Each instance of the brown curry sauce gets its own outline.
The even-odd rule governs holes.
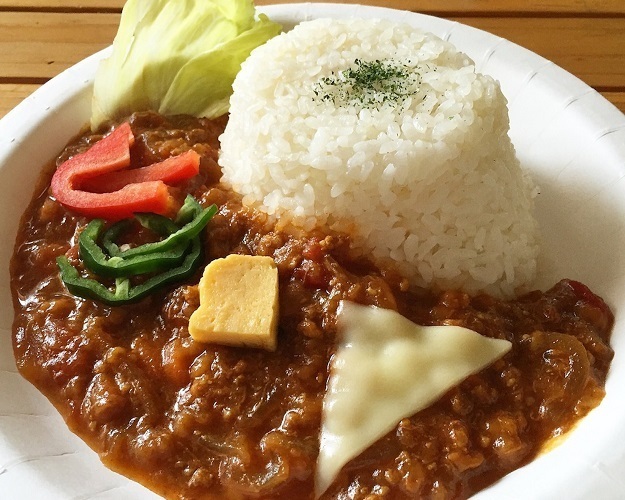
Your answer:
[[[533,292],[509,302],[482,295],[472,297],[457,291],[436,292],[410,289],[397,273],[354,256],[345,235],[278,229],[263,215],[243,206],[239,196],[219,184],[220,171],[216,161],[218,137],[225,123],[182,117],[165,118],[152,113],[140,113],[129,118],[137,140],[132,155],[143,166],[193,147],[203,157],[200,176],[177,189],[179,199],[189,191],[205,205],[216,203],[220,209],[205,231],[205,261],[235,253],[273,256],[279,270],[281,311],[277,352],[195,343],[188,335],[188,318],[198,306],[197,283],[201,270],[191,279],[132,305],[113,308],[69,295],[60,280],[54,258],[65,253],[77,264],[76,236],[88,220],[64,209],[48,194],[49,176],[23,217],[10,270],[15,312],[14,349],[19,371],[51,400],[73,430],[99,453],[105,464],[169,498],[271,498],[313,498],[314,467],[318,451],[321,408],[335,337],[335,320],[338,303],[343,299],[395,309],[421,325],[462,325],[487,336],[506,339],[514,344],[511,353],[446,393],[436,404],[398,423],[397,427],[348,464],[322,498],[465,498],[534,458],[549,439],[566,431],[603,399],[605,379],[613,353],[608,343],[614,317],[605,303],[582,284],[564,279],[547,292]],[[61,154],[57,163],[84,149],[102,136],[87,133],[76,139]]]

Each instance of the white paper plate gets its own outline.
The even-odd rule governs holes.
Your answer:
[[[463,25],[428,16],[393,10],[349,5],[297,4],[259,8],[287,28],[301,21],[321,17],[385,17],[423,28],[452,42],[475,60],[478,70],[498,78],[510,103],[511,135],[523,166],[531,171],[541,190],[536,206],[544,243],[539,286],[549,285],[564,277],[581,280],[606,299],[617,315],[612,344],[616,353],[606,386],[606,399],[558,447],[474,497],[481,499],[589,499],[625,498],[625,399],[621,395],[625,382],[625,219],[625,116],[587,85],[545,59],[503,39]],[[74,499],[139,499],[156,498],[150,491],[104,468],[96,457],[77,437],[70,433],[50,403],[16,373],[10,338],[12,314],[8,267],[19,219],[30,198],[40,170],[89,119],[92,77],[105,50],[72,67],[35,92],[0,121],[0,277],[0,480],[0,494],[3,498]]]

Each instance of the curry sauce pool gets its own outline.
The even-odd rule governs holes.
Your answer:
[[[214,203],[219,207],[204,236],[205,262],[234,253],[272,256],[279,271],[280,315],[276,353],[193,342],[188,333],[189,316],[198,308],[197,275],[131,306],[112,307],[71,296],[59,280],[54,258],[65,254],[78,266],[74,239],[88,222],[57,204],[46,191],[34,199],[24,217],[11,267],[15,312],[14,347],[19,370],[53,402],[72,429],[100,454],[105,464],[170,498],[313,498],[313,475],[318,452],[321,409],[328,373],[328,363],[336,344],[336,309],[341,299],[393,309],[420,325],[461,325],[490,337],[507,339],[514,345],[508,355],[450,390],[432,406],[398,423],[394,429],[347,465],[322,498],[339,498],[351,491],[356,499],[375,494],[388,498],[464,498],[532,459],[552,435],[565,431],[602,400],[605,377],[613,354],[608,342],[613,318],[606,304],[580,283],[565,279],[546,292],[533,292],[510,301],[453,291],[408,290],[404,279],[394,269],[376,266],[351,252],[349,236],[320,229],[306,232],[276,228],[264,214],[243,206],[240,197],[218,181],[221,173],[216,163],[218,138],[226,122],[143,113],[132,116],[129,122],[137,138],[136,153],[148,164],[192,148],[202,156],[200,176],[180,188],[180,199],[188,191],[206,208]],[[101,136],[84,135],[61,152],[61,160],[85,148]]]

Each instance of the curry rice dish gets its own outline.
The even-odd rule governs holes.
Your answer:
[[[564,280],[545,293],[533,292],[510,301],[456,291],[432,292],[422,289],[409,290],[404,279],[393,270],[352,255],[349,236],[320,230],[291,232],[276,229],[264,213],[241,205],[241,197],[219,182],[220,170],[216,162],[219,135],[225,120],[213,122],[185,117],[165,118],[149,112],[132,115],[129,122],[137,138],[133,152],[149,163],[190,148],[202,155],[200,176],[177,188],[177,198],[190,191],[205,207],[215,202],[219,209],[202,236],[206,262],[234,253],[272,256],[278,268],[280,308],[277,348],[274,352],[194,342],[188,331],[189,317],[198,307],[198,273],[135,304],[115,307],[71,295],[60,280],[54,258],[65,254],[79,267],[75,238],[88,221],[52,200],[47,187],[51,171],[45,173],[43,184],[24,217],[11,267],[15,309],[14,345],[19,371],[52,401],[72,429],[99,453],[104,463],[169,498],[313,498],[313,481],[329,361],[336,342],[336,311],[341,299],[396,310],[419,325],[463,325],[486,336],[512,341],[510,353],[445,393],[435,404],[406,419],[346,465],[322,498],[465,498],[532,459],[550,437],[565,431],[602,400],[604,380],[613,354],[608,342],[613,317],[605,303],[579,282]],[[71,143],[60,156],[59,162],[86,148],[102,136],[86,133]],[[127,236],[141,243],[141,232]]]
[[[353,64],[346,73],[313,74],[310,99],[374,69],[385,71],[385,82],[402,82],[406,74],[421,75],[407,91],[393,87],[401,102],[382,102],[356,112],[368,126],[331,139],[338,147],[379,138],[369,114],[405,120],[416,92],[423,92],[421,103],[437,99],[426,112],[436,122],[436,110],[454,104],[475,120],[436,130],[460,139],[453,147],[419,138],[412,160],[434,150],[441,154],[440,168],[457,173],[467,157],[486,180],[500,179],[517,196],[512,200],[496,199],[488,220],[496,225],[512,202],[519,218],[500,227],[520,226],[530,252],[519,254],[515,232],[500,234],[499,247],[511,260],[489,276],[455,265],[458,281],[433,272],[416,282],[404,272],[412,258],[433,264],[427,249],[406,260],[405,244],[400,253],[363,247],[372,213],[358,205],[354,215],[324,188],[334,174],[332,165],[319,165],[324,174],[312,180],[323,204],[337,209],[322,213],[310,198],[296,214],[291,208],[297,188],[274,195],[278,162],[253,155],[282,141],[265,138],[259,124],[240,115],[247,99],[254,94],[244,80],[254,75],[262,50],[253,52],[237,78],[230,116],[212,120],[142,111],[72,140],[44,174],[20,227],[11,264],[11,280],[14,302],[14,350],[19,371],[51,400],[71,428],[100,455],[103,463],[166,497],[192,499],[315,498],[315,479],[328,385],[341,344],[341,303],[350,302],[397,312],[419,326],[465,327],[486,338],[509,342],[509,352],[438,395],[432,403],[402,418],[341,467],[320,498],[466,498],[534,458],[552,437],[567,431],[603,399],[605,378],[614,352],[608,344],[614,317],[605,302],[580,282],[564,279],[545,292],[531,291],[512,298],[515,287],[529,284],[535,257],[535,228],[531,211],[533,186],[519,166],[508,138],[505,101],[494,81],[475,74],[470,60],[443,42],[390,24],[370,22],[359,30],[382,31],[389,43],[414,43],[425,60],[363,59],[345,25],[323,21],[312,30],[322,37],[341,29],[346,32],[334,54],[351,53]],[[276,342],[250,347],[200,341],[189,324],[207,300],[205,266],[232,255],[269,257],[265,276],[276,275],[277,306],[267,305],[275,316]],[[105,192],[118,190],[119,172],[84,175],[98,155],[109,163],[126,162],[145,195],[147,184],[162,175],[162,161],[177,175],[163,194],[155,183],[154,212],[134,215]],[[447,64],[473,83],[475,107],[460,101],[445,105],[427,68]],[[246,162],[267,173],[260,184],[238,180],[233,145],[239,147]],[[340,115],[342,124],[359,104],[340,93],[320,103],[326,113]],[[444,213],[466,237],[477,222],[462,225],[473,208],[459,203]],[[399,227],[409,222],[408,212],[389,212],[380,198],[369,194],[369,206]],[[483,169],[474,133],[489,122],[488,162],[494,170]],[[263,95],[260,113],[284,112],[275,95]],[[297,46],[308,26],[299,34],[274,38],[274,48]],[[302,134],[300,160],[317,144],[309,133]],[[433,206],[447,207],[443,199],[415,209],[425,221]],[[236,131],[250,133],[250,150],[236,138]],[[391,157],[370,152],[374,168]],[[92,203],[85,214],[85,200],[108,200],[105,208]],[[362,178],[363,189],[374,189],[376,179]],[[426,181],[429,186],[447,180],[444,173]],[[466,260],[467,254],[451,252],[450,262]],[[417,161],[417,175],[428,175],[427,165]],[[77,195],[71,184],[100,197]],[[413,196],[403,185],[392,196]],[[285,160],[301,184],[298,167],[289,165],[291,151]],[[259,92],[265,92],[271,82],[259,83]],[[353,217],[361,227],[345,225]]]

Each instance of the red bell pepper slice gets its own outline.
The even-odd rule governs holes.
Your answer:
[[[132,174],[128,176],[128,183],[111,192],[92,192],[84,190],[84,186],[90,183],[94,185],[97,177],[116,174],[121,175],[118,171],[130,167],[130,148],[134,142],[134,136],[128,123],[124,123],[85,152],[74,156],[59,166],[53,176],[51,183],[52,195],[64,206],[89,217],[116,220],[130,217],[136,212],[148,212],[164,214],[169,211],[172,201],[168,186],[158,177],[157,173],[162,173],[168,165],[153,168],[143,182],[141,178],[142,174]],[[199,156],[196,160],[191,153],[185,160],[193,165],[197,159],[199,169]],[[186,166],[181,171],[197,173],[197,170],[190,169]],[[173,158],[161,163],[176,163]]]
[[[81,189],[92,192],[101,193],[115,191],[119,190],[129,184],[140,183],[160,180],[170,185],[180,182],[195,176],[199,173],[200,156],[194,150],[189,151],[148,166],[134,169],[124,170],[106,173],[98,176],[86,179],[81,183]]]

